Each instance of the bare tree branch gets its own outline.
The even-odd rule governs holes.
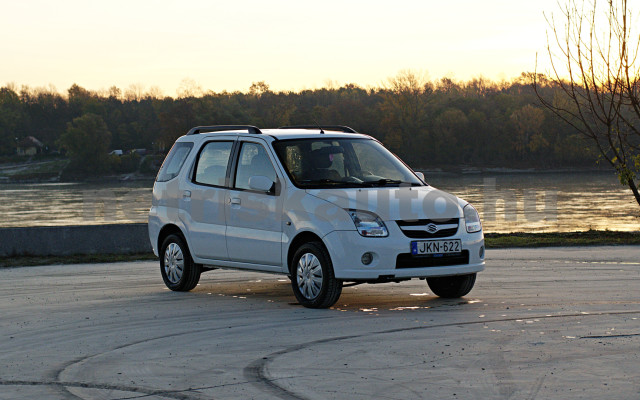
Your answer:
[[[626,0],[607,0],[603,3],[574,0],[569,0],[564,4],[558,4],[565,26],[558,26],[553,15],[545,17],[552,34],[547,33],[547,50],[551,69],[550,80],[556,89],[556,94],[551,101],[541,93],[537,71],[533,75],[533,84],[535,92],[542,104],[558,117],[590,139],[595,143],[601,155],[617,172],[621,182],[629,187],[640,206],[640,196],[636,182],[640,174],[640,67],[635,63],[639,55],[640,37],[632,31],[631,16]]]

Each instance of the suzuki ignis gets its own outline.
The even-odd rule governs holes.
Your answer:
[[[423,174],[415,172],[374,138],[343,126],[301,126],[262,130],[253,126],[207,126],[194,128],[176,141],[160,169],[154,186],[148,226],[153,251],[159,257],[161,277],[171,290],[188,291],[196,287],[202,272],[220,268],[242,269],[287,275],[291,281],[293,292],[300,304],[313,308],[328,308],[338,300],[344,284],[398,282],[414,278],[425,279],[434,295],[450,298],[465,296],[472,289],[478,272],[484,269],[484,238],[479,214],[468,202],[426,184]]]

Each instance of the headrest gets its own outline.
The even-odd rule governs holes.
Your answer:
[[[312,165],[316,168],[329,168],[333,161],[334,154],[344,153],[344,149],[340,146],[326,146],[311,152],[311,157]]]
[[[254,170],[258,170],[262,171],[267,170],[273,168],[271,163],[267,155],[263,152],[259,152],[253,156],[250,162],[250,167]]]

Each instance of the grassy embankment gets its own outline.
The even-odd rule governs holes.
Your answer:
[[[542,233],[489,233],[485,234],[486,248],[492,248],[530,247],[575,246],[610,245],[635,245],[640,244],[640,232],[600,231],[591,230],[583,232],[564,232]]]
[[[0,258],[0,268],[6,267],[29,266],[51,265],[70,264],[86,264],[103,263],[124,262],[153,260],[157,260],[153,253],[130,254],[83,254],[63,256],[20,256]]]
[[[0,164],[0,179],[7,182],[34,181],[45,181],[58,178],[61,172],[68,163],[68,160],[60,158],[41,156],[36,159],[36,161],[24,162],[28,159],[7,158],[6,156],[4,161],[13,161],[12,163]]]
[[[67,166],[70,164],[70,160],[59,155],[52,155],[42,154],[30,157],[14,156],[6,156],[0,157],[0,183],[34,183],[60,181],[88,181],[110,179],[120,179],[127,175],[128,179],[132,174],[140,178],[154,178],[163,159],[163,156],[153,154],[142,157],[133,153],[121,156],[110,156],[106,169],[107,175],[88,175],[68,170]]]
[[[505,234],[487,233],[485,239],[486,247],[490,249],[524,247],[576,246],[609,245],[640,245],[640,232],[594,231],[584,232],[550,233],[515,233]],[[156,260],[155,256],[151,253],[126,255],[120,254],[107,254],[37,257],[27,256],[0,258],[0,267],[30,266],[60,264],[103,263],[134,261]]]

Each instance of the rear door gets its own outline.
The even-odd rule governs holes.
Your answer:
[[[182,188],[182,202],[186,211],[185,216],[191,251],[195,257],[214,260],[229,260],[225,237],[226,229],[226,210],[225,203],[228,196],[228,187],[231,155],[236,141],[236,137],[221,137],[204,143],[200,148],[190,177]]]

